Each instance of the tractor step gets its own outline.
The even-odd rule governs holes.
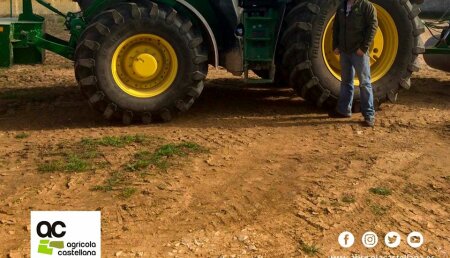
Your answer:
[[[0,45],[2,46],[0,49],[0,67],[9,67],[15,64],[42,64],[45,58],[45,51],[28,43],[25,34],[31,33],[40,36],[44,35],[44,25],[43,21],[20,21],[16,18],[0,18]]]

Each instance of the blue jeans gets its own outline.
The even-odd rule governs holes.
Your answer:
[[[361,111],[365,119],[368,120],[373,121],[375,117],[373,90],[371,82],[370,62],[368,54],[366,54],[362,57],[357,55],[356,53],[348,54],[342,52],[340,56],[341,69],[342,69],[341,75],[342,79],[339,99],[337,109],[338,112],[345,115],[351,115],[354,92],[354,81],[355,71],[360,83],[360,95]]]

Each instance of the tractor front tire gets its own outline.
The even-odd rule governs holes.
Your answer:
[[[200,95],[203,89],[203,81],[206,76],[208,56],[202,36],[187,17],[183,17],[174,9],[148,1],[146,6],[128,2],[119,4],[97,15],[81,35],[75,54],[75,70],[76,78],[83,94],[88,98],[91,105],[103,114],[106,119],[121,119],[125,125],[136,121],[147,123],[154,121],[170,121],[175,114],[188,110]]]
[[[336,106],[340,90],[340,67],[338,57],[334,55],[332,47],[332,22],[340,1],[336,0],[299,0],[293,1],[290,12],[286,15],[284,29],[281,39],[281,47],[283,76],[296,91],[299,95],[321,107],[331,108]],[[397,98],[398,91],[402,88],[408,89],[411,84],[410,80],[412,73],[419,70],[417,59],[418,55],[424,52],[424,47],[419,35],[424,32],[424,27],[418,17],[420,10],[408,0],[395,0],[391,1],[373,0],[377,10],[380,28],[374,43],[370,50],[370,54],[372,62],[372,78],[375,104],[376,108],[382,103],[388,100],[394,102]],[[359,110],[359,87],[355,87],[354,112]]]

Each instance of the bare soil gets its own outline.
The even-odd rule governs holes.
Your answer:
[[[102,214],[102,257],[126,256],[159,257],[294,257],[360,254],[429,255],[448,257],[450,248],[450,74],[430,69],[425,67],[414,76],[412,89],[401,93],[397,104],[385,104],[377,114],[376,128],[370,129],[360,127],[360,114],[345,120],[330,120],[325,113],[299,98],[289,89],[277,89],[249,85],[221,70],[210,69],[204,93],[189,112],[166,124],[124,126],[107,122],[90,108],[76,86],[72,63],[49,53],[45,65],[29,66],[15,66],[8,70],[0,70],[0,210],[0,256],[29,257],[29,222],[31,210],[100,210]],[[101,139],[106,136],[137,135],[158,139],[149,143],[132,142],[123,146],[103,146],[98,149],[99,156],[85,172],[67,171],[44,171],[42,164],[66,151],[74,151],[83,138]],[[141,150],[153,151],[163,144],[193,142],[209,150],[169,158],[172,165],[165,169],[152,165],[137,172],[129,172],[124,166]],[[337,240],[338,235],[345,230],[353,232],[357,243],[349,250],[340,249]],[[415,251],[406,244],[406,235],[412,231],[420,231],[425,237],[425,244]],[[384,234],[395,230],[402,235],[402,244],[397,249],[389,249],[383,244]],[[368,230],[378,233],[380,243],[373,249],[366,249],[360,242],[361,235]],[[124,179],[107,191],[94,191],[95,186],[103,185],[117,172],[124,173]],[[390,191],[389,195],[377,195],[372,188]]]

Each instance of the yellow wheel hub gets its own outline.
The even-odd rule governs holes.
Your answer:
[[[145,53],[138,55],[133,61],[133,72],[137,75],[143,78],[148,78],[152,76],[156,73],[158,67],[158,63],[155,57],[150,54]]]
[[[113,56],[111,65],[113,78],[116,83],[123,91],[132,96],[139,98],[147,98],[159,95],[168,90],[175,80],[178,70],[178,60],[174,49],[167,41],[160,37],[152,34],[139,34],[124,40],[116,49]]]
[[[396,24],[392,17],[385,9],[375,3],[374,5],[377,9],[379,26],[375,36],[374,42],[370,48],[369,53],[371,65],[372,82],[376,82],[385,76],[391,68],[396,58],[399,46],[399,39]],[[335,55],[332,43],[333,41],[333,25],[335,17],[331,18],[326,27],[324,35],[322,39],[322,51],[324,60],[329,71],[339,80],[341,80],[341,72],[339,56]],[[359,85],[359,80],[355,77],[355,85]]]

